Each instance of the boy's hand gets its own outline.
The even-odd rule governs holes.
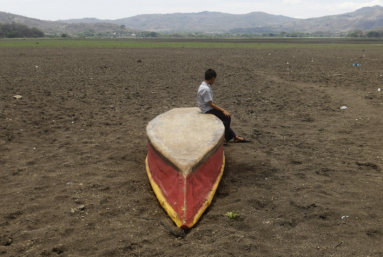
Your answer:
[[[231,117],[231,114],[229,113],[225,110],[223,112],[226,117]]]

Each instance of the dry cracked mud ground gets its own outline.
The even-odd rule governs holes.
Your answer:
[[[383,53],[379,47],[354,45],[346,48],[302,47],[283,49],[197,49],[175,48],[149,49],[0,49],[0,196],[0,256],[283,256],[383,256],[383,231],[382,178],[383,92],[377,89],[383,87]],[[143,217],[160,220],[171,228],[176,227],[159,204],[151,188],[145,171],[146,143],[145,127],[151,119],[172,108],[196,106],[196,92],[207,68],[216,69],[218,76],[213,88],[216,103],[229,111],[233,115],[232,126],[237,134],[252,139],[250,144],[230,144],[224,148],[228,164],[212,205],[184,238],[175,238],[159,222],[139,219]],[[224,213],[237,211],[240,217],[230,220]],[[352,67],[353,62],[362,63],[361,67]],[[22,95],[21,99],[14,99],[13,95]]]

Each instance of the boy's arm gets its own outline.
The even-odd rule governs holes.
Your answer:
[[[229,113],[225,110],[222,108],[221,108],[213,103],[214,102],[210,101],[208,103],[210,107],[219,111],[223,112],[225,116],[229,117],[231,116],[230,113]]]

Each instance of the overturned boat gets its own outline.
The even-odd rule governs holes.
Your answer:
[[[153,189],[160,203],[177,226],[185,230],[194,226],[211,202],[222,176],[225,164],[225,159],[223,150],[224,128],[222,121],[210,114],[204,114],[197,108],[176,108],[158,116],[147,124],[148,152],[146,160],[146,171]]]

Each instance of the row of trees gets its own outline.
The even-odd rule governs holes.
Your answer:
[[[117,31],[115,32],[111,32],[95,33],[93,29],[86,31],[72,35],[72,36],[82,38],[121,38],[132,37],[132,35],[139,38],[155,38],[159,37],[164,38],[248,38],[267,37],[290,38],[304,38],[337,37],[343,37],[366,38],[383,38],[383,31],[358,31],[347,33],[343,32],[339,33],[324,32],[320,31],[312,33],[306,33],[297,31],[291,32],[269,33],[208,33],[204,32],[182,33],[161,33],[146,31],[136,32],[135,34]],[[61,37],[72,37],[67,34],[62,34]]]
[[[359,38],[383,38],[383,31],[367,31],[357,30],[353,32],[351,32],[347,35],[348,37]]]
[[[152,37],[152,38],[161,36],[161,34],[155,32],[145,31],[138,32],[134,33],[133,32],[120,30],[116,31],[110,31],[98,33],[96,33],[94,29],[89,29],[89,30],[72,35],[72,37],[81,38],[121,38],[134,37],[132,36],[138,37],[142,37],[147,38]],[[61,34],[61,37],[71,37],[67,34]]]
[[[0,38],[36,38],[43,37],[45,36],[44,32],[43,32],[35,27],[31,28],[25,25],[14,23],[7,23],[3,24],[0,24]]]
[[[184,37],[191,38],[244,38],[270,37],[287,38],[303,38],[340,37],[368,38],[383,38],[383,31],[365,31],[357,30],[359,31],[349,32],[350,33],[344,32],[335,33],[329,32],[324,32],[320,31],[311,33],[306,33],[297,31],[291,32],[269,33],[249,33],[251,32],[243,33],[202,33],[204,32],[196,33],[161,33],[156,35],[156,37],[171,37],[180,38]]]
[[[138,32],[134,33],[136,37],[152,38],[161,37],[177,37],[200,38],[219,38],[242,37],[246,38],[261,37],[289,37],[293,38],[316,37],[341,37],[364,38],[383,38],[383,31],[367,31],[358,30],[348,33],[337,33],[323,32],[305,33],[297,31],[293,32],[267,33],[244,32],[240,33],[228,33],[212,32],[208,33],[204,32],[188,33],[161,33],[146,31]],[[34,38],[45,37],[44,32],[34,27],[32,28],[25,25],[14,23],[9,23],[1,24],[0,22],[0,38]],[[101,33],[96,33],[94,29],[90,29],[86,31],[73,35],[73,36],[83,38],[119,38],[130,37],[132,36],[132,32],[125,31],[123,26],[121,26],[120,30],[113,32],[109,31]],[[61,37],[69,37],[69,34],[62,34]]]
[[[311,33],[307,33],[296,31],[292,32],[268,33],[253,33],[249,32],[245,33],[203,33],[202,32],[198,33],[162,33],[157,36],[162,37],[174,37],[179,38],[183,37],[194,38],[248,38],[267,37],[290,38],[297,38],[320,37],[345,37],[347,33],[340,33],[320,32],[322,31]]]

